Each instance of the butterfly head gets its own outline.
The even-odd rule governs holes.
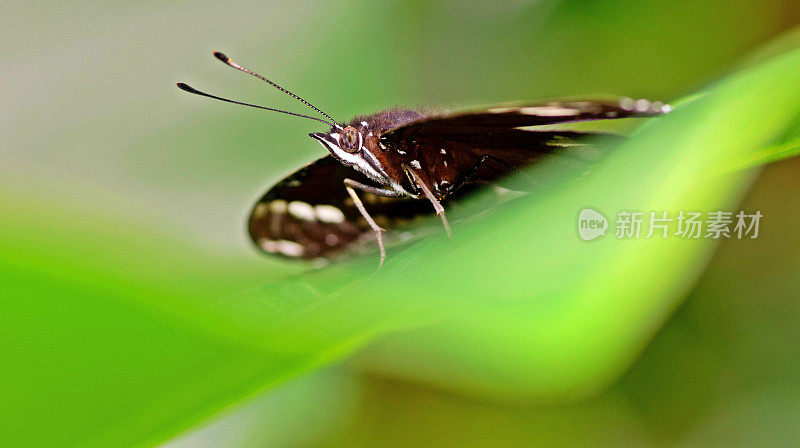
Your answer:
[[[383,184],[387,184],[387,176],[380,162],[376,156],[376,151],[372,147],[375,140],[367,122],[362,122],[343,126],[337,125],[331,128],[330,132],[316,132],[308,135],[316,140],[338,160],[347,166],[351,166],[368,177]]]

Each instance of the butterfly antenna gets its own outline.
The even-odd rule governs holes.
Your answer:
[[[294,98],[314,110],[318,112],[327,118],[332,122],[337,123],[334,119],[321,110],[302,98],[255,72],[248,69],[233,61],[224,54],[220,52],[213,52],[214,56],[229,66],[236,69],[256,77],[274,87],[284,93]]]
[[[184,83],[175,83],[180,89],[190,93],[211,98],[230,103],[252,107],[265,110],[277,112],[309,119],[324,123],[329,125],[332,127],[336,127],[335,122],[329,122],[319,118],[287,111],[278,109],[261,106],[237,101],[212,95],[198,90]]]

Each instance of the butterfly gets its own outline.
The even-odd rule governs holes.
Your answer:
[[[176,83],[183,91],[227,102],[305,118],[326,124],[329,129],[308,134],[328,151],[327,155],[289,175],[271,188],[256,203],[249,217],[248,230],[252,241],[264,252],[290,258],[328,260],[361,251],[377,241],[382,266],[386,256],[384,234],[434,213],[438,215],[446,233],[452,240],[452,233],[444,206],[481,185],[491,184],[540,160],[544,155],[583,142],[597,133],[552,129],[553,125],[583,121],[655,116],[669,112],[672,108],[664,103],[626,98],[599,100],[579,100],[549,101],[521,106],[501,106],[456,113],[433,113],[399,109],[389,109],[341,123],[307,101],[257,73],[233,61],[221,52],[215,52],[214,56],[229,66],[258,78],[309,107],[322,117],[317,117],[236,101],[202,92],[184,83]],[[389,232],[403,240],[406,232]]]

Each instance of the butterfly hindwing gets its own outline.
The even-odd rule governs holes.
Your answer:
[[[331,157],[327,155],[289,175],[266,192],[253,208],[248,223],[249,234],[255,245],[265,252],[296,259],[336,258],[341,255],[374,248],[375,235],[357,209],[345,189],[343,181],[348,178],[364,183],[370,182],[365,177]],[[384,228],[390,231],[413,219],[431,214],[430,204],[405,198],[386,198],[359,191],[360,197],[374,219]]]

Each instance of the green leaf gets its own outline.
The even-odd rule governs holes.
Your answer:
[[[800,154],[800,140],[793,140],[793,141],[766,147],[738,160],[734,163],[729,164],[727,171],[743,170],[756,167],[788,158],[793,157]]]

